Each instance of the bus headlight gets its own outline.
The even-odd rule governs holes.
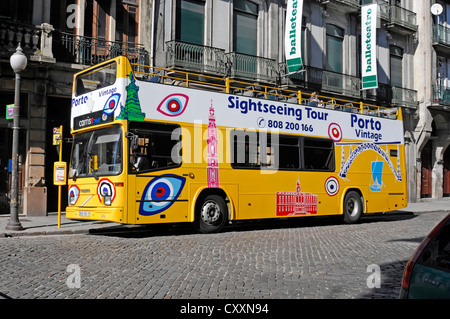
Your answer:
[[[104,195],[103,197],[103,201],[104,205],[109,206],[111,206],[111,201],[112,197],[109,195]]]
[[[72,195],[74,194],[69,194],[69,204],[71,205],[75,205],[77,199],[76,196]]]

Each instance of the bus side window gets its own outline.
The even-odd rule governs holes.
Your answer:
[[[148,144],[149,138],[145,135],[137,133],[137,147],[131,150],[131,166],[132,170],[138,172],[150,169],[150,161],[148,157]]]
[[[279,135],[279,144],[278,148],[279,152],[279,168],[281,169],[294,170],[298,170],[300,167],[300,140],[298,136]]]
[[[140,128],[132,131],[134,135],[137,135],[137,146],[134,150],[130,144],[130,172],[139,172],[172,168],[180,166],[181,162],[177,162],[172,157],[172,149],[177,148],[178,152],[181,156],[181,149],[180,145],[181,137],[177,140],[172,139],[172,132],[177,129],[181,131],[179,126],[171,125],[163,125],[155,123],[140,123],[131,126],[140,126]]]
[[[85,90],[83,82],[81,78],[77,78],[76,85],[76,94],[77,96],[81,95],[85,93]]]
[[[304,169],[307,170],[330,171],[334,171],[334,145],[331,140],[314,138],[304,138],[303,143],[303,147]]]
[[[273,134],[269,134],[257,132],[238,130],[233,130],[230,135],[232,141],[231,150],[231,157],[233,161],[231,164],[233,168],[244,169],[265,169],[300,170],[300,138],[295,136]]]

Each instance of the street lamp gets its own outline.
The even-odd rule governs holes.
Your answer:
[[[11,189],[10,212],[10,219],[5,228],[9,230],[24,230],[20,222],[19,222],[17,206],[18,206],[18,156],[19,134],[20,89],[20,72],[26,68],[27,64],[27,57],[23,54],[19,43],[15,53],[10,57],[10,64],[15,74],[15,90],[14,113],[13,122],[12,163]]]

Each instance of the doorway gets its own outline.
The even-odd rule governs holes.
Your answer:
[[[47,192],[47,208],[48,212],[58,212],[58,186],[53,185],[53,172],[54,162],[59,161],[59,154],[56,147],[52,144],[53,138],[53,128],[63,125],[62,161],[66,162],[68,168],[71,151],[71,144],[66,143],[64,139],[71,137],[70,132],[70,122],[71,98],[53,97],[48,96],[47,120],[46,137],[46,147],[45,152],[46,156],[45,169]],[[61,186],[61,211],[65,211],[65,207],[67,206],[67,185]]]
[[[421,181],[421,198],[432,198],[432,141],[428,141],[421,153],[421,162],[422,166],[421,175],[422,176]]]
[[[444,152],[443,163],[444,161],[443,170],[443,197],[450,197],[450,147],[447,147],[446,151]]]

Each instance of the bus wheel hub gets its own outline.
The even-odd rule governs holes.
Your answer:
[[[220,207],[215,203],[211,202],[207,202],[203,205],[201,213],[201,217],[204,222],[208,224],[212,224],[216,222],[219,219],[220,215]]]

